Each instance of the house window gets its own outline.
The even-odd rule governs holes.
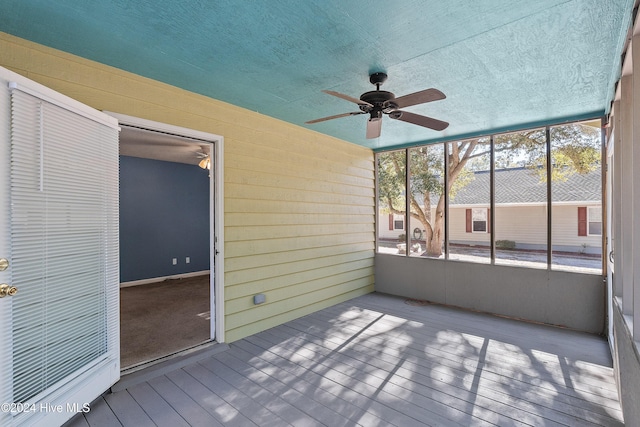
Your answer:
[[[398,219],[394,219],[394,230],[404,230],[404,219],[402,218]]]
[[[477,207],[472,210],[472,231],[475,232],[483,232],[483,233],[487,232],[487,210],[483,208],[478,209]]]
[[[400,215],[390,214],[389,215],[389,229],[390,231],[399,230],[404,230],[404,217]]]
[[[588,227],[588,235],[598,236],[602,234],[602,210],[600,206],[596,207],[587,207]]]
[[[489,233],[488,220],[490,210],[486,208],[475,208],[471,209],[466,209],[466,233]]]
[[[602,210],[600,206],[593,206],[589,207],[578,207],[578,236],[598,236],[602,235]]]

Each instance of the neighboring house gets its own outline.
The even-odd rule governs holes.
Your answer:
[[[531,169],[522,167],[518,168],[496,170],[495,175],[495,241],[507,240],[515,242],[516,249],[533,250],[546,249],[547,239],[547,184]],[[552,239],[554,251],[601,254],[602,215],[601,210],[601,172],[599,168],[587,174],[570,174],[565,181],[552,181]],[[449,240],[451,245],[489,245],[491,228],[489,199],[490,177],[489,171],[474,172],[474,178],[450,199],[449,216]],[[382,239],[398,239],[405,231],[403,215],[386,214],[381,205],[381,217],[388,216],[388,221],[379,221],[378,237]],[[417,219],[411,219],[409,229],[412,239],[423,240],[426,235],[424,227]],[[438,202],[434,196],[432,207]]]

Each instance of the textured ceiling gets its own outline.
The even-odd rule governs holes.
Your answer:
[[[593,117],[607,112],[619,71],[619,59],[630,18],[633,0],[406,0],[399,2],[340,0],[307,1],[293,0],[135,0],[4,0],[0,2],[0,31],[94,60],[375,149],[463,137],[576,118]],[[406,108],[410,111],[450,122],[450,127],[441,133],[385,117],[380,138],[365,140],[365,114],[305,126],[304,121],[358,109],[356,105],[321,92],[325,88],[355,97],[374,88],[368,81],[369,72],[385,71],[390,77],[383,87],[399,96],[433,86],[447,95],[447,99]]]

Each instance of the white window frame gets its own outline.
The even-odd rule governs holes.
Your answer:
[[[394,231],[397,230],[405,230],[405,219],[403,215],[395,215],[394,213],[393,221],[393,225]],[[402,222],[402,226],[399,228],[396,226],[397,222]]]
[[[472,212],[471,219],[471,225],[472,233],[478,233],[487,234],[488,226],[488,215],[487,208],[471,208]],[[484,230],[475,230],[475,224],[476,220],[479,222],[484,220],[485,226]],[[483,219],[476,219],[478,215],[483,216]]]
[[[587,236],[602,236],[602,206],[587,206]],[[601,232],[596,234],[597,233],[591,233],[590,228],[590,224],[593,222],[599,222],[600,224],[600,228]],[[591,218],[592,215],[591,212],[592,209],[600,209],[600,214],[599,221],[592,221]]]

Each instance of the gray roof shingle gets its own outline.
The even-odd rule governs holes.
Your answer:
[[[540,180],[539,174],[534,170],[523,167],[495,170],[495,192],[497,204],[510,203],[546,203],[546,182]],[[574,173],[569,175],[566,181],[552,181],[552,202],[602,202],[600,168],[592,172],[584,174]],[[450,201],[450,205],[473,205],[478,204],[489,205],[489,195],[490,172],[486,171],[475,172],[471,182],[458,191]],[[433,199],[432,203],[438,201]]]

